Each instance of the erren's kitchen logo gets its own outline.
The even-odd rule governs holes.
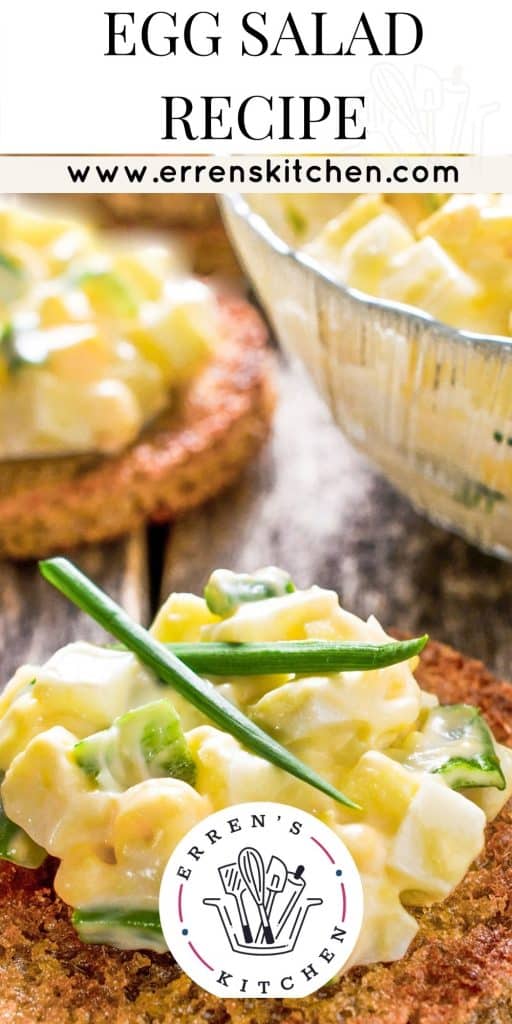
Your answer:
[[[252,955],[277,955],[292,951],[295,947],[310,908],[323,904],[323,899],[308,896],[303,864],[299,864],[293,873],[281,858],[273,854],[266,866],[263,857],[258,848],[249,846],[241,850],[236,861],[219,867],[218,871],[225,896],[202,899],[204,904],[217,909],[231,948],[234,952]],[[233,918],[230,896],[235,898],[236,912]],[[240,940],[240,927],[244,940]]]
[[[272,802],[253,802],[227,808],[202,820],[179,842],[165,870],[160,893],[160,917],[167,945],[184,971],[204,989],[222,998],[307,996],[332,979],[347,962],[358,938],[362,920],[363,902],[360,878],[350,854],[338,836],[318,819],[296,808]]]

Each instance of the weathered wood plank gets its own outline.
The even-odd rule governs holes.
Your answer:
[[[47,657],[60,646],[74,639],[98,640],[103,636],[101,629],[56,592],[41,577],[35,563],[0,563],[0,685],[4,684],[18,665],[27,661],[38,661]],[[149,617],[146,538],[143,530],[129,538],[99,547],[85,548],[71,556],[83,570],[125,606],[135,618],[144,621]]]
[[[480,553],[463,541],[428,523],[353,451],[337,430],[300,369],[283,367],[281,382],[281,399],[273,441],[239,487],[179,523],[172,533],[166,553],[162,589],[163,597],[172,589],[200,591],[211,569],[220,565],[244,571],[273,562],[289,569],[300,586],[314,582],[338,589],[346,606],[365,616],[373,612],[386,624],[415,632],[424,630],[470,654],[480,657],[498,671],[512,676],[512,567]]]

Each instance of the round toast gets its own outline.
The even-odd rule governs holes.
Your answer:
[[[115,538],[139,526],[143,521],[167,521],[203,503],[233,482],[268,436],[275,399],[265,326],[256,311],[243,299],[219,297],[223,338],[213,358],[174,403],[159,415],[126,450],[115,456],[85,455],[0,462],[0,555],[19,559],[42,556],[80,544]]]
[[[146,228],[169,231],[183,246],[188,256],[191,268],[196,274],[205,275],[214,274],[237,280],[242,278],[242,271],[223,225],[216,197],[211,194],[114,194],[106,193],[73,197],[72,203],[101,225],[108,228],[119,228],[134,227],[138,229]],[[60,198],[60,203],[69,204],[70,196]]]
[[[79,201],[86,202],[94,208],[100,219],[109,222],[114,221],[121,224],[144,224],[162,227],[206,227],[219,219],[219,211],[215,195],[208,193],[189,194],[185,193],[153,194],[132,193],[128,194],[102,193],[93,195],[81,196]]]
[[[448,900],[416,912],[421,928],[406,956],[391,964],[378,964],[351,969],[340,980],[305,999],[218,999],[202,990],[185,976],[170,956],[144,952],[124,952],[104,946],[87,946],[80,943],[70,923],[70,910],[56,896],[51,886],[55,863],[33,872],[3,862],[0,866],[0,1021],[28,1024],[41,1020],[48,1024],[184,1024],[425,1024],[510,1024],[512,1017],[512,800],[488,829],[485,849]],[[512,746],[512,684],[496,679],[479,663],[443,645],[431,642],[421,656],[417,677],[424,688],[437,693],[442,702],[466,702],[480,705],[498,739]]]

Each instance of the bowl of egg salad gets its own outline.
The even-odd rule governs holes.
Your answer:
[[[421,511],[480,546],[502,557],[512,558],[512,243],[512,195],[424,195],[336,195],[226,196],[223,201],[226,224],[284,347],[302,359],[342,430]]]

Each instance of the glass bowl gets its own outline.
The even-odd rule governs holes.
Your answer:
[[[485,550],[512,560],[512,338],[478,335],[453,329],[414,308],[370,297],[337,282],[318,263],[280,238],[242,195],[226,195],[222,201],[224,218],[231,238],[283,347],[302,359],[344,435],[376,464],[393,484],[434,521],[458,533]]]

